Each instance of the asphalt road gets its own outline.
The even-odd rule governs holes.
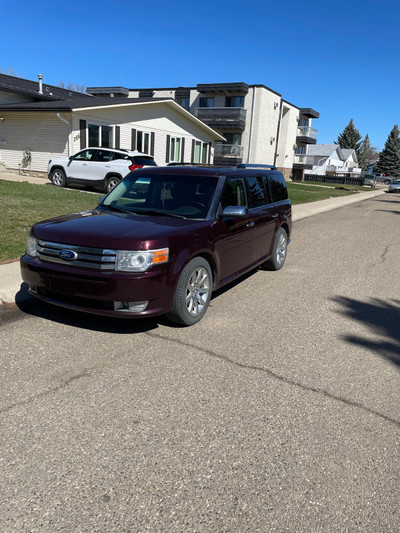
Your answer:
[[[258,271],[214,297],[206,317],[194,328],[172,328],[164,319],[136,322],[101,319],[47,307],[27,296],[23,286],[18,297],[18,306],[0,309],[1,370],[0,379],[0,532],[31,532],[169,532],[305,532],[398,532],[400,528],[400,411],[399,407],[400,371],[400,198],[388,194],[296,223],[285,269],[277,273]]]

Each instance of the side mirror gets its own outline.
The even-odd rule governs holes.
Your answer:
[[[247,216],[248,212],[248,211],[247,207],[243,206],[227,206],[223,211],[222,216],[237,217],[242,217]]]
[[[68,158],[70,162],[71,161],[73,160],[73,156],[69,156]]]

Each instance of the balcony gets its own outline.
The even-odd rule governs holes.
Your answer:
[[[297,128],[297,134],[296,143],[298,144],[302,143],[303,144],[316,144],[317,140],[317,135],[318,131],[315,129],[308,126],[302,126]]]
[[[302,169],[312,169],[314,161],[314,156],[307,155],[303,154],[295,154],[294,157],[293,164],[293,168]]]
[[[234,144],[230,144],[216,143],[214,147],[214,164],[219,165],[226,166],[235,166],[242,163],[243,155],[243,146],[238,145]]]
[[[232,93],[243,95],[247,94],[249,90],[249,86],[243,82],[239,82],[235,83],[222,83],[200,84],[197,85],[197,91],[203,94],[223,94],[228,95]]]
[[[246,122],[246,109],[233,107],[200,107],[195,109],[195,116],[212,128],[225,129],[223,130],[232,129],[244,131]]]

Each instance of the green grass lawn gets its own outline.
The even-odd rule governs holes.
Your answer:
[[[293,205],[299,204],[332,198],[345,196],[353,194],[357,194],[357,191],[363,192],[370,191],[370,187],[343,186],[334,184],[324,183],[325,184],[306,182],[287,182],[289,197]],[[337,187],[344,187],[342,189]]]
[[[41,220],[59,215],[94,208],[97,204],[101,194],[89,194],[83,191],[56,188],[50,185],[37,185],[24,182],[15,182],[0,180],[0,263],[16,259],[24,253],[30,227],[35,223]]]
[[[59,215],[94,208],[102,194],[90,194],[85,191],[58,188],[50,185],[38,185],[25,182],[15,182],[0,180],[0,263],[15,260],[23,254],[30,227],[38,221]],[[338,196],[342,196],[356,193],[353,191],[347,191],[335,189],[335,185],[313,186],[299,182],[288,182],[289,197],[294,205]],[[362,187],[358,190],[370,190],[369,187]]]

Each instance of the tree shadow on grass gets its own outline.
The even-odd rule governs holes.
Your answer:
[[[382,340],[373,341],[373,340],[353,335],[346,335],[343,337],[346,341],[366,348],[378,353],[382,356],[396,365],[400,367],[400,300],[393,299],[388,301],[377,299],[372,299],[368,302],[362,302],[354,299],[343,297],[336,297],[332,299],[343,307],[340,313],[367,326],[374,333],[382,337]]]

